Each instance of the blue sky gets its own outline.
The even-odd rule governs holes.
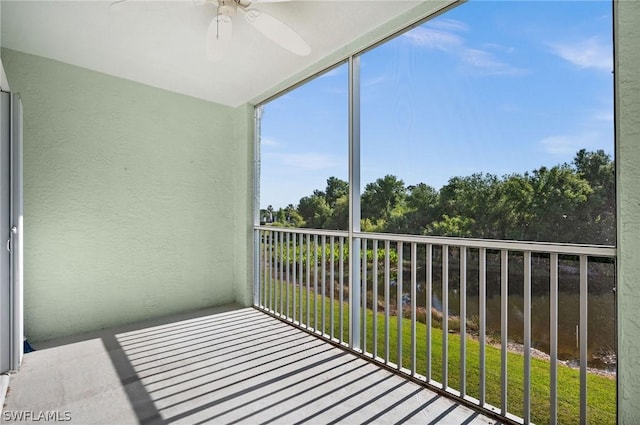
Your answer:
[[[363,185],[387,174],[395,174],[408,185],[423,182],[440,189],[452,177],[482,172],[500,175],[518,173],[571,161],[579,149],[602,149],[613,156],[613,101],[611,3],[607,1],[492,1],[472,0],[368,52],[361,56],[361,180]],[[348,179],[347,68],[345,64],[267,104],[264,109],[261,137],[261,206],[283,207],[325,186],[326,179],[331,176]]]

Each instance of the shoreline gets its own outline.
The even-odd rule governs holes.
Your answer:
[[[587,372],[611,379],[617,379],[617,371],[602,369],[591,367],[587,367]],[[507,351],[512,353],[524,355],[524,344],[512,341],[507,341]],[[547,353],[541,350],[531,347],[530,352],[532,356],[530,357],[551,362],[551,356]],[[450,333],[458,334],[460,318],[459,316],[449,315]],[[477,341],[479,340],[478,331],[473,324],[467,320],[467,336]],[[566,360],[558,359],[557,364],[577,370],[581,369],[575,360]],[[432,307],[432,323],[440,323],[440,327],[436,327],[441,330],[442,313],[436,309]],[[491,335],[487,335],[486,344],[494,348],[501,349],[501,344],[494,339]],[[426,316],[426,307],[417,307],[416,311],[421,313]],[[407,318],[407,312],[410,317],[410,310],[404,307],[403,312],[403,318]],[[608,365],[616,365],[616,361],[602,362]],[[384,313],[384,308],[382,305],[382,311],[380,311],[381,306],[378,306],[378,312]],[[390,311],[390,314],[397,314],[397,311]]]
[[[611,379],[617,379],[617,372],[591,367],[587,367],[587,372]],[[507,351],[514,353],[524,355],[524,345],[511,341],[507,342]],[[535,358],[551,362],[551,356],[543,351],[533,348],[530,349],[532,359]],[[557,364],[577,370],[579,370],[581,366],[575,364],[575,361],[557,359]],[[497,348],[501,348],[500,344],[491,342],[487,342],[487,345]],[[476,335],[466,333],[475,340],[478,339]]]

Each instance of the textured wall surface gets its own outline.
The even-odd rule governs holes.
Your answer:
[[[235,301],[245,306],[250,306],[253,302],[253,234],[252,230],[253,225],[254,187],[254,109],[253,105],[247,104],[236,109],[236,143],[237,157],[244,158],[244,163],[240,162],[235,169],[234,183],[237,196],[235,206],[236,227],[235,256],[236,261],[235,266],[236,273]]]
[[[640,243],[640,47],[640,1],[617,1],[616,6],[616,66],[617,112],[618,207],[619,215],[618,237],[619,245],[618,307],[618,338],[619,351],[618,378],[619,424],[640,424]]]
[[[236,259],[235,255],[246,255],[247,247],[235,248],[247,235],[247,177],[238,178],[247,167],[247,148],[236,149],[240,138],[247,134],[237,127],[244,125],[244,112],[38,57],[3,49],[2,58],[12,89],[22,94],[24,110],[25,310],[26,336],[35,341],[135,320],[231,302],[236,298],[237,278],[246,288],[247,258]]]

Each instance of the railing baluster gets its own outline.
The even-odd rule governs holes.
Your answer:
[[[277,300],[277,295],[278,275],[279,271],[278,266],[278,232],[274,231],[272,234],[272,257],[273,267],[272,282],[271,289],[272,287],[271,300],[271,309],[274,314],[278,314],[277,307],[278,309]]]
[[[344,290],[343,292],[344,284],[344,237],[340,237],[340,248],[339,271],[339,284],[340,288],[339,293],[339,301],[340,310],[339,314],[340,340],[341,344],[344,340],[344,331],[343,333],[344,323]]]
[[[273,235],[272,246],[273,250],[272,254],[273,260],[273,270],[272,293],[272,311],[274,314],[278,314],[278,299],[277,295],[279,270],[278,257],[279,248],[278,241],[278,232],[273,231]]]
[[[283,316],[285,315],[284,308],[284,298],[285,272],[284,249],[284,232],[279,232],[280,248],[280,257],[279,261],[280,275],[280,315]]]
[[[525,425],[530,423],[531,419],[531,414],[530,410],[531,404],[531,397],[530,393],[531,385],[531,301],[531,286],[532,282],[531,269],[531,252],[525,250],[524,255],[524,365],[523,416],[523,420]]]
[[[507,373],[508,333],[507,334],[508,321],[508,250],[501,250],[501,414],[506,416],[507,410],[507,388],[508,384],[507,379]]]
[[[335,237],[331,235],[330,244],[330,251],[331,255],[330,264],[330,301],[330,336],[332,340],[334,337],[334,327],[335,323],[334,316],[334,301],[335,279]]]
[[[275,313],[276,311],[276,304],[277,300],[276,298],[277,276],[277,232],[272,231],[271,235],[271,259],[272,267],[271,271],[270,298],[270,310]]]
[[[403,305],[402,301],[403,283],[402,285],[403,277],[403,242],[397,242],[397,268],[396,291],[397,313],[397,336],[396,341],[397,345],[396,350],[397,357],[396,361],[398,370],[401,370],[402,366],[402,345]]]
[[[442,388],[447,390],[448,384],[448,294],[449,290],[448,285],[448,277],[449,273],[448,268],[448,246],[443,244],[442,249]]]
[[[298,307],[298,322],[300,326],[303,324],[303,290],[304,268],[304,236],[301,232],[299,239],[299,276],[298,293],[299,291],[298,300],[299,300]]]
[[[272,311],[273,309],[272,299],[273,283],[273,232],[270,230],[269,235],[268,251],[269,259],[269,281],[267,286],[268,292],[267,304],[267,308]]]
[[[260,232],[261,256],[263,259],[262,265],[263,271],[262,269],[261,279],[262,281],[259,290],[259,296],[262,308],[266,310],[266,295],[267,269],[266,231]]]
[[[550,347],[550,417],[549,421],[550,425],[557,425],[558,390],[557,386],[558,356],[558,254],[554,253],[550,255]]]
[[[305,327],[308,328],[311,326],[310,315],[311,310],[310,299],[310,294],[311,290],[310,286],[311,264],[311,235],[307,235],[306,242],[306,276],[305,280],[306,284],[306,316]]]
[[[390,241],[386,240],[385,243],[385,267],[384,286],[385,320],[385,363],[389,364],[390,346],[390,319],[389,315],[390,301]]]
[[[486,269],[486,248],[480,248],[479,251],[479,346],[479,403],[482,408],[485,404],[486,380],[486,280],[487,276]]]
[[[460,298],[460,311],[459,315],[460,327],[460,396],[463,397],[466,395],[466,301],[467,271],[467,247],[459,247],[460,265],[460,286],[459,290]]]
[[[277,288],[278,268],[278,261],[277,257],[278,251],[278,243],[277,232],[273,231],[272,234],[272,261],[273,267],[272,272],[271,295],[271,311],[275,314],[277,314],[277,294],[276,292]]]
[[[314,331],[318,331],[318,319],[317,321],[318,315],[318,236],[317,233],[314,237],[314,281]]]
[[[377,322],[378,302],[378,240],[374,240],[372,248],[373,249],[372,262],[373,260],[372,268],[373,266],[372,275],[372,283],[373,299],[372,303],[373,317],[372,323],[373,331],[373,347],[372,354],[373,358],[377,358],[378,334]]]
[[[361,315],[362,313],[361,328],[361,349],[363,354],[367,352],[367,342],[366,338],[367,330],[367,262],[367,250],[368,242],[366,239],[362,239],[362,246],[361,250],[362,260],[361,262],[362,268],[361,274],[362,278],[362,295],[361,293],[362,304]]]
[[[285,312],[285,316],[288,320],[290,316],[290,288],[291,284],[290,277],[290,251],[291,247],[290,242],[290,232],[287,232],[285,237],[286,247],[286,254],[285,258],[286,264],[286,294],[285,292],[286,299],[285,308],[286,306]]]
[[[263,236],[264,258],[264,279],[262,291],[263,309],[268,309],[268,299],[267,295],[268,295],[267,289],[268,289],[270,261],[268,253],[268,240],[269,236],[267,231],[265,231]]]
[[[411,244],[411,286],[410,290],[411,302],[411,363],[411,375],[415,377],[416,371],[416,304],[417,270],[417,245],[415,242]]]
[[[292,279],[291,290],[292,306],[292,310],[290,320],[295,323],[296,314],[297,300],[296,292],[297,282],[298,257],[297,252],[298,248],[297,239],[298,239],[295,234],[292,234]]]
[[[275,239],[275,252],[274,259],[275,265],[274,272],[275,270],[274,291],[274,313],[281,314],[281,309],[279,308],[280,300],[279,295],[280,289],[281,259],[279,255],[281,246],[280,241],[280,231],[274,233]]]
[[[588,261],[587,255],[580,255],[580,314],[579,339],[580,361],[580,423],[584,424],[588,423],[587,410],[587,376],[588,348],[587,344],[588,332]]]
[[[432,376],[432,311],[433,273],[433,248],[432,244],[427,244],[426,249],[426,256],[425,260],[426,270],[426,285],[425,289],[426,293],[426,351],[426,382],[430,383]]]
[[[322,296],[320,297],[321,301],[321,310],[322,318],[321,322],[322,330],[321,334],[325,335],[327,334],[326,329],[326,235],[322,235],[322,254],[321,258],[322,274],[322,279],[321,288]]]
[[[263,236],[264,254],[265,261],[264,264],[264,282],[262,294],[263,300],[263,308],[268,311],[268,288],[270,268],[270,260],[268,248],[269,246],[269,236],[267,231]]]
[[[253,231],[253,275],[252,298],[252,302],[254,306],[260,306],[260,285],[262,265],[261,240],[260,238],[261,230],[255,228]]]

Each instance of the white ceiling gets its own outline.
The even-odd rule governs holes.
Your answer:
[[[407,12],[422,2],[401,0],[381,1],[294,1],[278,3],[261,3],[254,6],[284,21],[300,34],[311,45],[312,53],[302,58],[292,54],[262,36],[239,15],[234,18],[233,50],[219,63],[208,63],[205,53],[205,36],[207,28],[215,13],[215,6],[208,4],[199,6],[190,1],[157,2],[153,1],[132,1],[112,7],[108,1],[12,1],[2,0],[2,26],[1,42],[4,47],[49,58],[176,92],[231,106],[237,106],[254,99],[395,17]]]

